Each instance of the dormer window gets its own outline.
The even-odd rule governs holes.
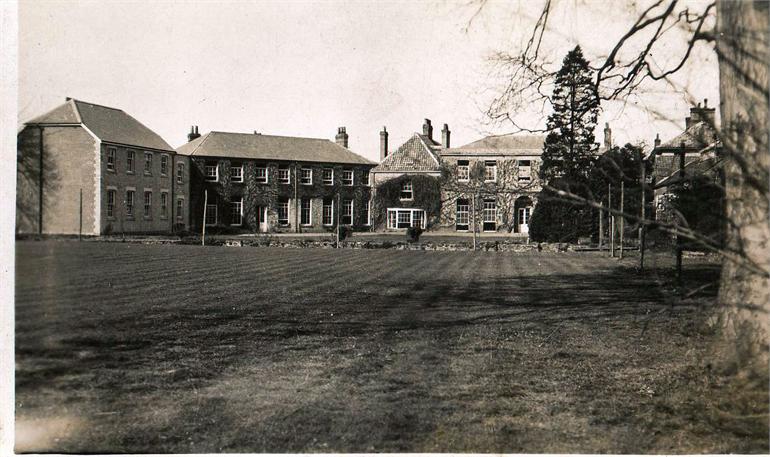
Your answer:
[[[412,200],[413,198],[413,189],[412,182],[410,181],[404,181],[401,186],[400,199],[403,200]]]

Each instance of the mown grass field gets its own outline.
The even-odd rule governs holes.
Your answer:
[[[692,303],[674,303],[665,293],[666,270],[640,277],[625,263],[588,253],[536,254],[210,247],[83,242],[17,242],[16,325],[16,451],[22,452],[479,452],[684,453],[767,452],[767,391],[763,388],[739,400],[710,369],[708,349],[712,335],[703,329],[704,312]],[[719,272],[712,264],[689,268],[711,278]]]

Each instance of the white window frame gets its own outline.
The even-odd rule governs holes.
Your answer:
[[[470,230],[470,203],[467,198],[456,199],[455,208],[455,229],[458,231],[466,231]],[[465,229],[457,229],[457,225],[464,225],[468,227]],[[461,222],[461,219],[464,215],[465,223]],[[463,205],[459,202],[464,199],[465,203]]]
[[[335,203],[334,199],[330,199],[330,205],[327,205],[325,201],[322,200],[322,226],[334,226],[334,219]],[[325,222],[326,216],[326,207],[330,208],[330,222],[328,223]]]
[[[279,166],[278,169],[278,182],[281,184],[291,184],[291,170],[289,166]],[[283,176],[283,175],[285,171],[285,176]]]
[[[425,229],[426,221],[427,218],[425,214],[425,210],[420,208],[387,208],[387,228],[393,230],[406,230],[408,227],[398,227],[399,223],[399,216],[403,214],[408,214],[409,218],[409,227],[413,227],[415,219],[414,213],[419,211],[422,215],[420,228]]]
[[[402,181],[399,199],[402,201],[412,201],[414,197],[412,180]],[[408,192],[409,196],[404,198],[404,192]]]
[[[231,226],[241,226],[243,222],[243,196],[239,199],[230,202],[231,215],[230,213],[231,221]],[[234,210],[235,204],[239,208],[237,214]],[[233,218],[235,214],[237,217],[237,223],[235,223]]]
[[[116,171],[116,164],[117,148],[110,147],[107,149],[106,166],[107,171],[114,172]]]
[[[149,189],[145,189],[143,192],[143,219],[152,219],[152,196],[153,192]],[[149,195],[149,200],[148,198]]]
[[[177,173],[176,177],[176,181],[178,184],[182,184],[184,180],[184,163],[180,162],[177,165],[176,173]]]
[[[135,172],[135,151],[133,150],[127,150],[126,161],[126,173],[129,174],[134,174]]]
[[[258,164],[255,169],[255,182],[262,184],[266,184],[269,182],[268,173],[268,168],[267,164]]]
[[[218,205],[216,201],[206,203],[206,215],[205,226],[215,226],[218,221]],[[209,222],[209,219],[213,216],[213,222]]]
[[[312,199],[308,198],[304,198],[300,200],[300,225],[305,227],[312,226]],[[307,223],[302,222],[303,218],[304,206],[305,201],[308,205],[307,210],[308,216]]]
[[[468,160],[457,160],[457,178],[459,182],[468,182],[470,179],[470,164]]]
[[[287,198],[285,201],[279,200],[276,205],[276,209],[278,224],[285,227],[290,225],[290,202]],[[281,219],[281,212],[285,209],[285,219]]]
[[[232,182],[240,183],[244,182],[244,167],[242,163],[235,166],[231,165],[230,169],[231,179]]]
[[[302,167],[300,170],[300,184],[303,185],[312,185],[313,183],[313,169],[308,167]],[[308,172],[308,176],[305,176],[305,172]]]
[[[354,184],[354,171],[351,169],[343,169],[342,172],[342,185],[345,186],[353,186]],[[349,181],[347,178],[348,174],[349,176]]]
[[[106,210],[106,217],[109,219],[114,219],[116,198],[117,198],[117,189],[111,187],[107,189]]]
[[[169,156],[166,154],[162,154],[160,157],[160,172],[161,176],[167,176],[168,172],[168,162]]]
[[[531,160],[521,160],[517,161],[518,175],[518,181],[531,181],[531,172],[532,168],[531,164]],[[523,165],[522,162],[528,162],[530,165]]]
[[[485,223],[492,223],[496,226],[494,230],[485,230],[483,231],[491,232],[496,231],[497,227],[497,203],[495,199],[484,199],[482,203],[482,230]]]
[[[353,199],[344,199],[341,204],[340,225],[347,225],[352,226],[354,221],[354,203]],[[346,204],[349,203],[350,211],[349,217],[350,217],[349,222],[343,222],[343,219],[347,217],[346,212]]]
[[[333,185],[334,181],[334,169],[332,168],[323,168],[322,171],[322,181],[323,185],[329,186]],[[326,173],[329,172],[329,179],[327,180]]]
[[[497,161],[485,161],[484,166],[484,182],[497,182]],[[488,176],[488,172],[491,168],[492,172],[492,177],[491,180]]]
[[[370,170],[363,170],[362,173],[362,184],[365,186],[371,186],[371,174]]]
[[[125,195],[125,204],[126,216],[130,218],[135,218],[135,213],[134,209],[135,207],[135,195],[136,191],[135,188],[127,188]],[[129,200],[129,196],[131,197]]]
[[[364,226],[371,226],[371,200],[367,200],[367,202],[365,208],[366,213],[365,222]]]
[[[217,162],[213,162],[213,165],[209,164],[212,162],[206,162],[204,165],[204,175],[205,181],[212,182],[218,182],[219,178],[218,173],[219,167]],[[210,173],[213,169],[213,175]]]
[[[160,219],[168,219],[168,198],[169,192],[163,189],[160,193]]]
[[[143,173],[146,175],[152,175],[153,156],[152,152],[144,151],[144,166]]]
[[[176,219],[179,220],[183,220],[184,201],[184,197],[179,197],[177,198],[176,207]]]

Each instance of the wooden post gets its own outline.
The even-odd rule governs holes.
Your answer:
[[[80,188],[79,195],[79,229],[78,240],[82,242],[82,233],[83,211],[83,201],[82,188]]]
[[[599,232],[598,245],[600,253],[603,248],[603,226],[604,212],[603,208],[599,208]],[[603,200],[601,203],[603,204]]]
[[[683,285],[682,268],[682,261],[683,249],[680,235],[676,235],[676,258],[677,280],[680,289]],[[681,153],[679,159],[679,181],[678,186],[682,187],[684,185],[685,169],[685,144],[683,141],[680,145],[681,149]]]
[[[625,228],[622,223],[625,221],[625,217],[623,214],[623,201],[625,197],[623,192],[625,188],[624,182],[620,180],[620,258],[623,259],[623,231]]]
[[[341,212],[340,203],[340,195],[338,192],[337,197],[336,208],[332,209],[337,211],[335,211],[336,226],[336,248],[339,248],[340,238],[340,210]]]
[[[647,218],[646,209],[644,206],[644,185],[647,180],[647,171],[644,165],[644,156],[640,149],[639,154],[639,163],[642,168],[640,175],[642,180],[639,183],[639,190],[642,195],[640,205],[641,203],[641,208],[639,211],[640,218],[639,219],[639,270],[640,272],[644,271],[644,237],[645,219]]]
[[[301,204],[298,200],[298,163],[295,162],[294,173],[294,208],[295,216],[294,220],[295,224],[295,233],[300,233],[300,226],[299,221],[301,208]]]
[[[614,217],[611,212],[612,208],[612,186],[610,182],[608,185],[608,212],[609,232],[608,236],[609,240],[609,257],[614,257]]]
[[[472,223],[473,237],[473,251],[475,252],[477,248],[477,242],[476,237],[477,235],[476,230],[477,226],[476,221],[476,197],[475,192],[472,197],[471,208]]]
[[[207,207],[207,190],[204,190],[204,209],[203,213],[202,230],[202,246],[205,246],[205,238]]]

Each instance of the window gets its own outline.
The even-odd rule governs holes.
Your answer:
[[[183,215],[184,201],[181,197],[177,199],[176,212],[176,216],[177,220],[181,220],[183,219]]]
[[[301,208],[300,221],[301,225],[306,226],[310,226],[312,223],[312,211],[311,200],[307,198],[303,198],[301,201]]]
[[[413,198],[413,191],[412,182],[410,181],[404,181],[401,186],[400,199],[403,200],[412,200]]]
[[[301,171],[301,184],[304,185],[312,185],[312,169],[310,168],[302,168]]]
[[[114,212],[116,192],[115,190],[108,190],[107,193],[107,217],[110,218],[114,217]]]
[[[465,160],[458,160],[457,165],[457,169],[458,181],[469,181],[470,176],[470,172],[469,161]]]
[[[134,166],[135,152],[130,150],[127,153],[126,169],[127,173],[133,173],[134,171]]]
[[[134,197],[135,191],[131,190],[127,190],[126,193],[126,215],[129,217],[133,217],[134,213]]]
[[[495,161],[486,161],[485,164],[485,169],[484,178],[485,182],[496,182],[497,165]]]
[[[144,174],[150,175],[152,171],[152,157],[153,159],[152,153],[146,152],[144,154]]]
[[[341,221],[339,222],[343,225],[353,225],[353,200],[343,200],[342,203]]]
[[[388,222],[387,227],[390,229],[397,229],[415,227],[425,228],[425,217],[424,210],[420,209],[412,209],[390,208],[387,211],[387,218]]]
[[[144,218],[151,218],[152,214],[152,192],[150,191],[145,191],[144,194]]]
[[[496,201],[493,199],[485,199],[483,203],[482,216],[483,231],[496,231]]]
[[[256,167],[255,174],[255,178],[257,183],[268,183],[267,165],[259,165]]]
[[[368,200],[365,206],[364,218],[365,224],[365,225],[370,226],[371,224],[371,200]]]
[[[161,192],[160,210],[160,214],[161,218],[167,218],[168,208],[167,209],[168,199],[168,193],[166,192]]]
[[[178,163],[177,166],[177,183],[181,184],[182,182],[183,184],[184,170],[184,163]]]
[[[217,214],[217,210],[218,206],[215,201],[210,203],[207,203],[206,207],[206,211],[205,224],[208,226],[216,225],[218,219]]]
[[[322,180],[324,185],[333,185],[333,169],[329,168],[325,168],[323,169]]]
[[[283,184],[290,184],[291,180],[290,179],[290,169],[286,166],[282,166],[278,168],[278,178],[280,183]]]
[[[518,181],[531,181],[531,160],[518,160]]]
[[[167,175],[168,161],[168,156],[166,155],[161,155],[160,168],[160,172],[162,176],[166,176]]]
[[[108,148],[107,154],[106,167],[108,171],[115,171],[116,149],[117,148]]]
[[[363,170],[362,173],[362,184],[366,186],[370,186],[371,185],[370,178],[370,171],[368,170]]]
[[[205,180],[208,181],[214,182],[218,181],[218,164],[215,162],[207,162],[204,167],[204,172]]]
[[[345,186],[353,186],[354,182],[353,174],[353,170],[348,169],[344,169],[342,172],[342,184]]]
[[[461,231],[469,230],[469,222],[470,208],[469,203],[467,199],[457,199],[456,206],[456,230]]]
[[[231,216],[230,221],[232,226],[238,226],[242,225],[243,213],[243,198],[241,197],[236,200],[231,201]]]
[[[243,183],[243,165],[239,163],[235,164],[231,164],[230,171],[231,177],[231,181],[236,182]]]
[[[285,225],[283,226],[289,225],[289,203],[287,199],[282,199],[278,201],[277,205],[278,221],[279,225]]]
[[[329,198],[325,198],[323,201],[322,216],[322,224],[328,226],[333,225],[334,208],[334,204],[333,199]]]

